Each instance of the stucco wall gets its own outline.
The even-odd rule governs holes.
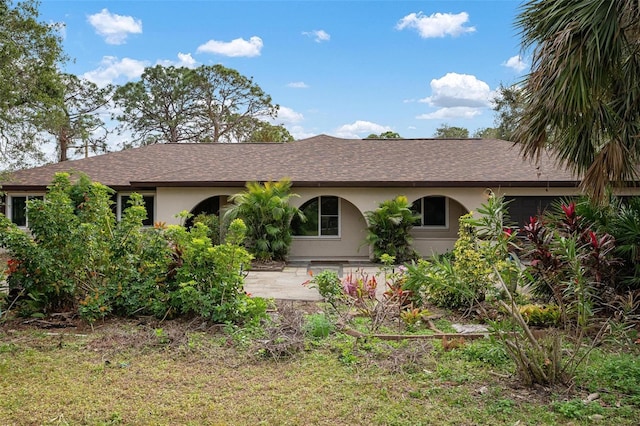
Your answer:
[[[174,216],[183,210],[190,211],[202,201],[210,197],[224,195],[222,196],[232,195],[242,189],[226,188],[171,188],[158,188],[156,192],[156,221],[164,222],[168,224],[178,224],[180,220]]]
[[[367,246],[361,246],[366,236],[366,230],[367,226],[363,214],[352,204],[348,200],[341,199],[340,204],[340,236],[336,237],[294,237],[290,254],[290,258],[311,258],[336,259],[347,260],[360,258],[367,259],[369,256],[369,250]]]
[[[397,188],[318,188],[294,187],[292,191],[300,196],[291,199],[291,203],[298,207],[310,199],[320,196],[337,196],[341,198],[341,236],[337,238],[328,238],[294,239],[291,252],[291,258],[305,258],[320,257],[328,259],[351,258],[368,258],[367,246],[359,248],[366,235],[366,223],[364,217],[364,212],[377,208],[380,202],[402,195],[408,196],[410,203],[424,196],[443,195],[449,197],[449,225],[447,229],[414,229],[414,246],[424,257],[436,253],[442,253],[452,249],[457,235],[459,216],[469,211],[476,211],[479,206],[487,200],[488,188],[420,188],[413,187]],[[156,194],[156,220],[170,224],[179,222],[175,214],[183,210],[189,211],[206,198],[218,195],[230,195],[242,191],[243,188],[213,187],[209,188],[158,188]],[[565,188],[525,188],[509,187],[507,188],[489,188],[498,195],[548,195],[560,196],[577,194],[577,189]]]
[[[414,248],[425,257],[434,254],[441,254],[452,250],[457,237],[459,226],[458,221],[460,217],[468,212],[460,203],[452,199],[448,199],[448,215],[446,228],[421,228],[417,227],[412,230],[412,235],[414,239],[413,244]]]

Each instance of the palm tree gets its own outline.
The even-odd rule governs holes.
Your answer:
[[[298,195],[290,193],[291,183],[287,178],[276,182],[266,182],[262,184],[255,182],[247,182],[245,191],[229,197],[233,204],[225,215],[225,219],[242,218],[247,227],[247,245],[250,252],[260,261],[284,260],[289,251],[292,239],[290,226],[292,218],[297,215],[303,220],[302,214],[298,208],[289,205],[289,199]]]
[[[521,30],[523,49],[534,47],[532,69],[524,81],[525,103],[524,110],[514,135],[514,141],[522,143],[524,157],[539,159],[548,147],[566,167],[582,179],[581,188],[598,200],[605,200],[606,186],[637,180],[640,155],[640,0],[530,0],[521,7],[515,26]]]
[[[376,210],[364,212],[368,223],[368,230],[366,238],[366,243],[370,244],[373,248],[374,261],[380,261],[383,254],[394,256],[397,263],[402,263],[418,259],[418,255],[411,245],[412,239],[410,232],[416,222],[420,220],[420,216],[413,212],[406,196],[398,196],[394,199],[382,201]]]

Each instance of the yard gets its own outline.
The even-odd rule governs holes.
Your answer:
[[[514,373],[514,366],[499,346],[486,339],[468,341],[454,350],[445,350],[440,340],[413,340],[391,341],[355,338],[327,328],[322,304],[280,303],[278,311],[281,319],[279,328],[248,329],[214,326],[199,321],[161,321],[153,319],[103,321],[89,327],[86,323],[63,320],[16,320],[0,325],[0,418],[3,424],[79,424],[96,425],[135,424],[263,424],[390,425],[447,424],[456,425],[497,424],[602,424],[635,425],[640,421],[640,368],[637,345],[612,342],[593,351],[571,387],[523,387]],[[435,324],[445,331],[451,324],[445,317]]]
[[[0,215],[0,237],[12,256],[4,259],[10,290],[0,313],[0,424],[234,424],[320,424],[406,425],[552,424],[640,424],[640,290],[624,287],[640,276],[630,252],[615,248],[637,247],[637,240],[626,241],[623,233],[616,238],[578,211],[589,204],[570,202],[558,205],[554,216],[533,218],[521,229],[521,239],[503,223],[504,199],[492,196],[478,211],[478,218],[463,214],[457,240],[451,253],[397,265],[397,256],[413,258],[408,240],[392,232],[394,255],[379,249],[380,274],[360,270],[340,277],[331,269],[315,273],[304,284],[318,290],[324,302],[272,302],[245,292],[243,267],[252,257],[242,244],[248,228],[240,218],[231,222],[224,243],[213,244],[213,228],[200,222],[190,229],[176,225],[144,229],[140,195],[117,224],[110,211],[105,188],[85,179],[71,187],[68,176],[60,175],[46,202],[33,200],[30,220],[36,241]],[[406,196],[384,203],[394,223],[413,224]],[[454,324],[482,322],[489,337],[460,339]],[[640,201],[635,200],[629,215],[607,223],[638,223]],[[95,199],[82,198],[82,215],[70,195],[94,193]],[[56,197],[68,207],[60,214]],[[617,225],[612,234],[628,228]],[[396,211],[407,217],[397,221]],[[523,267],[519,255],[530,265]]]

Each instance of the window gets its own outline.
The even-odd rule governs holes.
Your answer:
[[[339,236],[339,198],[334,196],[321,196],[308,201],[302,205],[300,209],[304,214],[306,218],[306,222],[302,222],[296,217],[292,222],[293,235],[300,236]]]
[[[13,223],[20,227],[28,227],[27,200],[39,199],[41,200],[45,198],[39,194],[38,196],[32,195],[24,195],[22,196],[13,196],[9,197],[9,206],[8,210],[10,213],[10,218]]]
[[[424,227],[435,227],[446,228],[448,225],[448,205],[447,198],[443,196],[428,196],[415,201],[412,206],[412,211],[420,216],[420,219],[416,221],[415,226]]]
[[[554,203],[562,201],[564,197],[554,196],[505,196],[505,202],[508,202],[508,208],[509,218],[516,226],[521,227],[529,222],[529,218],[543,213]]]
[[[143,226],[153,226],[155,219],[155,210],[154,195],[142,195],[143,199],[144,206],[147,212],[147,218],[143,222]],[[129,206],[130,195],[120,195],[120,214],[118,218],[121,219],[123,213]]]

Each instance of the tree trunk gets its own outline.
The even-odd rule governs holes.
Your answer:
[[[67,152],[69,146],[69,142],[68,129],[66,126],[62,126],[60,130],[58,135],[59,153],[59,162],[68,161]]]

